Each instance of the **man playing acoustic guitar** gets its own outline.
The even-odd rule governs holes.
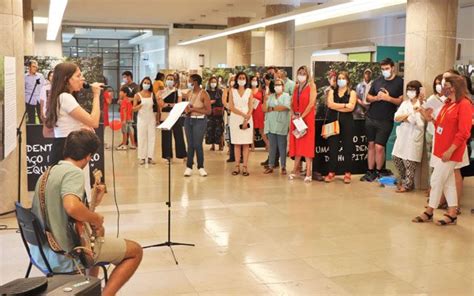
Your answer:
[[[103,216],[90,210],[85,205],[82,201],[84,194],[84,178],[83,169],[91,159],[101,145],[99,139],[93,132],[86,130],[78,130],[70,133],[66,140],[64,151],[64,160],[60,162],[49,170],[49,175],[45,173],[38,181],[34,194],[32,211],[40,220],[44,227],[47,221],[46,229],[54,238],[57,247],[65,253],[70,253],[77,249],[77,243],[73,243],[76,234],[69,225],[71,220],[79,222],[89,223],[99,237],[94,241],[93,252],[93,263],[105,262],[116,265],[103,291],[103,295],[115,295],[120,288],[129,280],[139,266],[143,255],[141,246],[133,241],[109,236],[104,237]],[[77,270],[76,265],[71,257],[52,250],[56,247],[50,242],[43,246],[46,257],[54,272],[69,273]],[[95,187],[96,197],[96,205],[101,203],[105,188],[102,184]],[[32,246],[32,255],[38,264],[44,267],[38,248]],[[90,275],[97,276],[99,268],[93,267],[90,271]],[[46,178],[46,182],[42,183],[42,178]],[[45,202],[41,206],[41,198]]]

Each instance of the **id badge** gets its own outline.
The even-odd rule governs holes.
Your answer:
[[[442,135],[443,129],[442,127],[438,126],[436,130],[437,134]]]

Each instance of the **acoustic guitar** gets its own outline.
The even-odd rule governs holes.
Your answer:
[[[75,249],[78,253],[82,253],[82,257],[81,260],[85,267],[90,267],[94,265],[94,248],[97,237],[96,231],[88,222],[75,221],[74,226],[78,240],[79,245]],[[89,209],[94,213],[97,202],[98,186],[102,185],[102,181],[103,175],[101,171],[97,169],[93,170],[94,182],[91,192],[91,200],[89,204]]]

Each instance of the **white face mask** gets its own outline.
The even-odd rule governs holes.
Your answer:
[[[281,94],[283,91],[283,87],[280,85],[274,87],[275,91],[277,94]]]
[[[127,78],[123,78],[123,83],[126,84],[128,83],[128,79]]]
[[[342,88],[345,87],[346,87],[347,83],[348,82],[344,79],[341,79],[337,80],[337,83],[338,87]]]
[[[257,87],[258,86],[258,82],[256,81],[252,81],[251,83],[252,87]]]
[[[307,78],[306,79],[306,75],[298,75],[297,78],[300,83],[302,83],[306,82]]]
[[[142,86],[144,90],[149,90],[150,88],[150,84],[146,83],[145,82]]]
[[[215,89],[217,85],[217,83],[210,83],[210,87],[213,89]]]
[[[238,85],[241,86],[245,86],[246,84],[246,80],[238,80]]]
[[[174,81],[172,80],[166,80],[166,85],[170,88],[172,88],[174,85]]]
[[[193,89],[194,87],[194,83],[190,82],[188,82],[188,87],[189,89]]]
[[[437,84],[435,88],[436,88],[436,92],[439,94],[441,94],[442,90],[442,85],[441,84]]]
[[[416,91],[410,90],[406,92],[407,97],[410,99],[412,99],[416,97]]]
[[[392,74],[391,71],[392,70],[382,70],[382,74],[385,79],[386,79],[390,78]]]

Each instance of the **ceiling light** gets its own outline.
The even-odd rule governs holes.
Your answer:
[[[330,3],[314,6],[309,8],[288,13],[230,28],[217,33],[210,34],[190,40],[178,43],[178,45],[187,45],[200,42],[222,37],[243,32],[294,20],[296,25],[302,25],[311,22],[316,22],[323,21],[335,18],[378,9],[397,5],[406,4],[407,0],[352,0],[350,1],[335,1]]]
[[[48,17],[44,17],[34,16],[33,19],[33,23],[37,25],[40,24],[48,24]]]
[[[61,25],[65,9],[67,5],[68,1],[69,0],[50,0],[49,13],[49,19],[47,31],[47,40],[56,40],[57,35]]]

